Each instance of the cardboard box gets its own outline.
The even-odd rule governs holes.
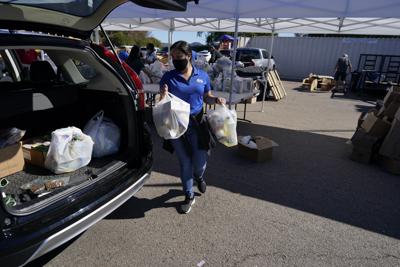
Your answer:
[[[372,149],[366,149],[358,147],[353,147],[353,150],[350,156],[350,159],[357,162],[362,163],[368,164],[372,161],[374,154]]]
[[[32,139],[30,140],[24,141],[22,148],[24,160],[28,163],[36,166],[43,167],[45,166],[45,161],[49,147],[50,143],[41,139]]]
[[[394,174],[400,175],[400,160],[395,159],[391,159],[387,157],[379,155],[378,162],[381,167],[386,171],[391,173]]]
[[[376,115],[378,112],[378,110],[374,108],[371,109],[366,112],[362,112],[359,117],[357,124],[357,128],[358,130],[361,126],[361,125],[364,121],[366,117],[369,113],[372,113]]]
[[[24,159],[22,151],[22,143],[19,142],[19,143],[0,149],[0,178],[16,173],[23,170],[24,168]]]
[[[253,97],[244,101],[248,104],[253,104],[257,102],[257,97]]]
[[[258,137],[254,137],[255,142],[257,146],[257,148],[250,148],[240,143],[238,144],[239,154],[241,156],[252,161],[259,162],[264,162],[272,159],[272,157],[273,147],[277,145],[271,140],[265,137],[257,136]]]
[[[396,120],[395,119],[390,130],[383,142],[381,148],[380,146],[379,154],[389,158],[391,159],[395,159],[400,160],[400,121]]]
[[[383,102],[385,107],[387,107],[393,102],[400,102],[400,87],[393,86],[388,92],[385,96]]]
[[[389,131],[391,127],[391,123],[382,119],[378,118],[372,111],[365,116],[364,120],[361,125],[361,128],[365,130],[369,135],[376,137],[380,139],[384,138]]]
[[[377,141],[380,140],[376,137],[368,134],[364,129],[361,128],[357,130],[351,139],[353,146],[356,147],[360,149],[364,149],[371,150],[375,149],[379,142]]]
[[[399,109],[400,105],[400,102],[394,101],[384,108],[382,116],[387,117],[391,122],[394,119],[395,115]]]

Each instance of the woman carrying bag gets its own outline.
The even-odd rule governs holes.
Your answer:
[[[171,46],[171,55],[173,64],[175,69],[164,74],[160,82],[160,86],[161,100],[169,93],[170,93],[190,104],[190,119],[188,128],[184,135],[177,139],[171,139],[166,141],[165,148],[170,151],[175,151],[177,155],[180,165],[180,173],[185,199],[180,208],[181,213],[189,213],[192,206],[195,202],[193,187],[193,179],[196,179],[198,188],[201,193],[205,193],[206,189],[206,184],[203,176],[206,168],[208,152],[211,148],[212,139],[207,130],[206,122],[202,119],[204,102],[208,104],[223,104],[226,102],[224,98],[219,98],[212,95],[210,81],[208,74],[192,65],[192,52],[187,42],[183,41],[178,41]]]

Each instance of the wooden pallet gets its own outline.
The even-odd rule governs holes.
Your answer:
[[[270,85],[273,96],[275,100],[279,100],[285,97],[287,94],[285,90],[278,74],[276,70],[271,70],[268,75],[267,78],[268,84]]]

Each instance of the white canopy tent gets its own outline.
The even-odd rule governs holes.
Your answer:
[[[261,32],[280,33],[278,32],[338,34],[400,35],[400,0],[335,0],[255,0],[201,0],[197,6],[190,1],[186,12],[176,12],[144,8],[128,3],[114,10],[107,18],[103,24],[104,30],[152,30],[156,29],[169,31],[169,39],[171,43],[173,31],[234,31],[237,40],[238,31],[245,32]],[[233,52],[232,67],[233,69],[236,53]],[[273,38],[270,49],[271,56],[273,47]],[[236,41],[233,49],[236,51]],[[263,100],[262,111],[264,106]]]
[[[312,34],[343,34],[388,35],[400,35],[400,19],[394,18],[350,18],[277,18],[273,19],[269,18],[248,18],[238,20],[239,32],[254,32],[258,33],[265,32],[271,32],[273,22],[275,22],[275,33],[285,33],[289,32],[293,33]],[[121,31],[144,30],[142,31],[161,30],[169,31],[171,26],[172,19],[174,31],[221,31],[234,32],[235,24],[235,19],[201,18],[175,18],[171,19],[161,18],[118,18],[114,17],[114,12],[102,24],[105,30]]]

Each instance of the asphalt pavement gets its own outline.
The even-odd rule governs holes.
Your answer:
[[[261,113],[261,103],[249,105],[247,116],[253,123],[238,122],[238,134],[268,136],[280,145],[275,150],[271,161],[264,163],[253,163],[238,157],[237,148],[226,148],[219,144],[210,157],[206,175],[208,185],[207,192],[203,195],[198,194],[193,210],[187,215],[178,214],[176,208],[183,199],[176,157],[161,149],[161,140],[154,134],[155,163],[151,179],[139,193],[114,212],[68,244],[34,263],[49,266],[270,266],[400,266],[400,177],[386,173],[377,166],[360,164],[349,160],[350,146],[345,143],[354,131],[359,113],[373,106],[371,100],[339,97],[331,99],[329,94],[312,94],[294,89],[300,83],[284,82],[285,87],[288,92],[287,98],[277,102],[267,101]]]

